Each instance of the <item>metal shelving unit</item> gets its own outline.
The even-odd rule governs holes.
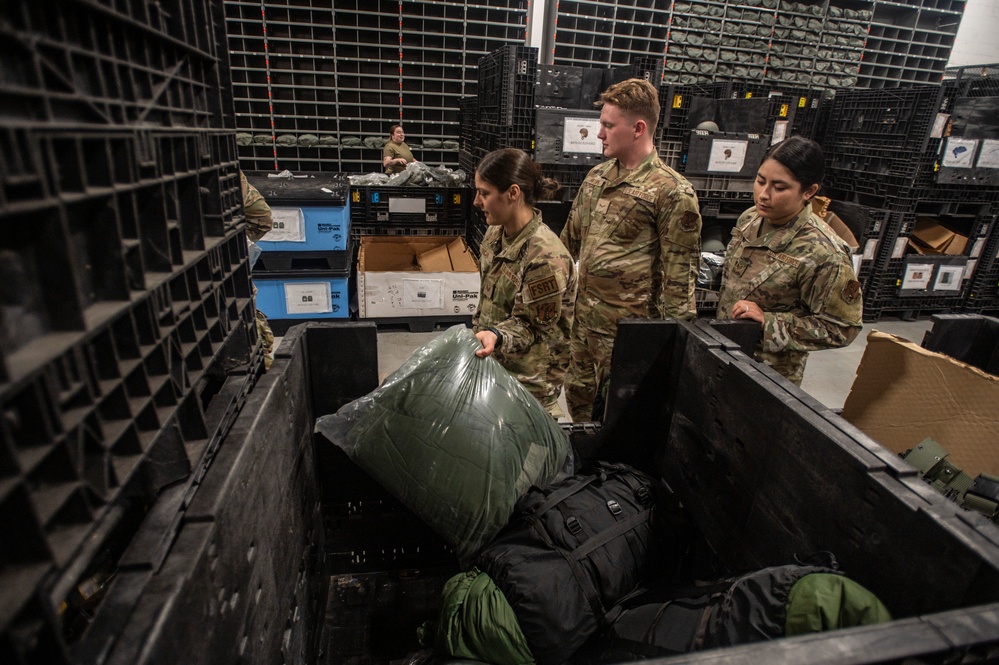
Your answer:
[[[244,169],[258,171],[274,170],[367,172],[381,170],[381,143],[387,137],[389,124],[401,121],[418,160],[455,168],[459,166],[459,102],[462,97],[475,94],[478,58],[506,44],[522,45],[526,39],[527,0],[515,0],[502,7],[481,0],[443,3],[421,0],[355,0],[324,7],[310,2],[225,0],[233,78],[240,161]]]

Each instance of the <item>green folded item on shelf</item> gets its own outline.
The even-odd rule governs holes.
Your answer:
[[[272,136],[268,134],[257,134],[253,136],[253,143],[258,144],[268,144],[272,142]]]
[[[292,134],[285,134],[277,137],[275,142],[279,145],[284,146],[294,146],[297,144],[298,140],[297,136]]]
[[[298,144],[307,147],[311,147],[315,146],[319,144],[319,136],[312,134],[305,134],[298,137]]]
[[[429,149],[438,149],[442,147],[442,141],[435,139],[424,139],[423,143],[423,147]]]
[[[338,137],[334,136],[322,136],[319,140],[320,145],[327,146],[335,146],[339,145],[339,141]]]
[[[377,149],[383,148],[387,140],[382,137],[372,136],[368,136],[363,139],[363,144],[367,147]]]
[[[362,145],[362,141],[359,137],[349,136],[347,137],[343,137],[340,142],[342,146],[352,147],[356,147]]]
[[[442,147],[446,150],[457,150],[460,148],[460,144],[458,141],[450,140],[446,140],[442,142]]]
[[[236,144],[240,146],[247,146],[253,144],[253,136],[248,133],[237,132],[235,136]]]

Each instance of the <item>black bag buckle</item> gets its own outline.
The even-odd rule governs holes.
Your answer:
[[[651,500],[651,495],[650,491],[648,487],[643,485],[638,488],[635,493],[640,503],[647,505]]]
[[[623,511],[619,503],[616,500],[612,499],[607,501],[607,506],[610,511],[612,515],[617,516]]]
[[[577,518],[573,516],[568,518],[565,523],[568,531],[573,535],[578,535],[582,530],[582,526],[579,522]]]

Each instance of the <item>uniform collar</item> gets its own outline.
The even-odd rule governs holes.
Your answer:
[[[619,177],[613,180],[606,176],[616,165],[620,168],[620,164],[617,158],[610,160],[601,174],[608,186],[615,186],[626,183],[635,184],[643,180],[646,175],[655,167],[656,163],[660,161],[655,149],[633,169],[623,177]]]
[[[811,214],[810,206],[806,206],[796,217],[783,226],[776,229],[769,238],[757,238],[749,240],[748,235],[757,232],[764,220],[755,212],[755,220],[745,228],[744,234],[747,238],[746,246],[767,247],[776,252],[780,252],[784,250],[810,220]]]
[[[527,225],[521,229],[515,237],[507,241],[506,247],[503,247],[503,229],[499,226],[499,233],[497,237],[497,244],[500,249],[497,253],[497,257],[509,260],[517,259],[528,239],[533,236],[537,228],[542,222],[542,217],[539,209],[535,208],[533,210],[534,215]]]

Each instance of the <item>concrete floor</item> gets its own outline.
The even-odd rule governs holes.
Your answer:
[[[871,324],[865,324],[864,329],[852,345],[845,348],[812,353],[809,357],[802,388],[823,404],[832,409],[841,409],[853,383],[857,368],[861,361],[866,345],[868,334],[873,330],[894,334],[918,344],[922,342],[924,333],[933,326],[929,317],[910,322],[893,319],[887,319]],[[378,360],[380,381],[400,366],[413,351],[429,341],[441,332],[420,333],[386,331],[378,333]]]

